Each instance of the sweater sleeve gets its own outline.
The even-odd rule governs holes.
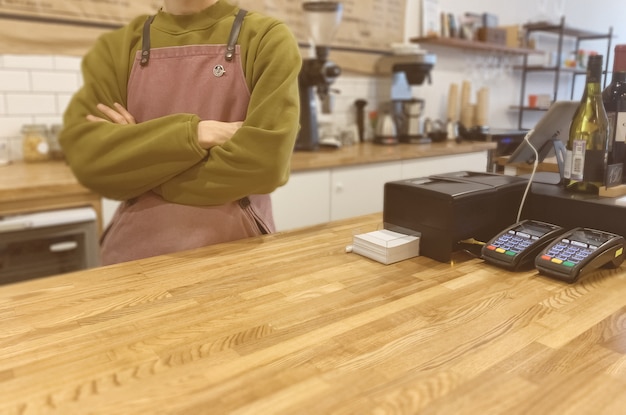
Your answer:
[[[251,91],[251,98],[243,125],[228,142],[220,146],[213,147],[208,158],[162,184],[156,189],[167,201],[192,205],[213,205],[227,203],[251,194],[267,194],[288,181],[291,158],[299,126],[299,113],[298,76],[301,65],[301,57],[295,37],[284,23],[276,23],[262,35],[258,34],[253,37],[255,44],[248,46],[243,65]]]
[[[94,191],[108,198],[123,200],[135,197],[163,183],[202,160],[208,153],[197,144],[197,133],[198,117],[190,114],[176,114],[133,125],[122,125],[106,122],[92,122],[85,120],[88,114],[99,115],[95,105],[102,103],[111,106],[115,101],[126,106],[128,71],[134,57],[132,45],[137,43],[136,29],[131,26],[102,36],[85,56],[82,63],[83,86],[73,97],[64,113],[64,126],[59,139],[69,165],[79,182]]]

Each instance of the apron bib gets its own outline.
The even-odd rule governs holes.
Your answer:
[[[137,52],[128,83],[128,109],[138,123],[175,113],[194,113],[204,120],[210,119],[228,122],[245,120],[250,94],[245,79],[240,58],[240,51],[236,42],[245,10],[236,19],[227,45],[196,45],[150,49],[150,25],[154,17],[149,18],[144,27],[142,50]],[[254,195],[220,206],[188,206],[167,202],[154,192],[148,192],[138,197],[122,202],[115,213],[101,240],[102,263],[106,265],[163,254],[275,232],[270,195]]]

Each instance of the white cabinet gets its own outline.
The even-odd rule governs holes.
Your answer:
[[[292,173],[288,183],[284,186],[277,189],[271,194],[275,224],[278,231],[286,230],[328,222],[330,217],[330,169],[309,171]]]
[[[102,201],[102,211],[103,231],[107,227],[111,220],[117,208],[121,202],[120,201],[103,198]]]
[[[299,172],[292,172],[289,182],[271,194],[277,231],[281,231],[382,211],[384,198],[384,182],[458,171],[486,171],[488,160],[487,150],[471,153],[455,154],[398,161],[375,163]]]
[[[401,179],[401,162],[388,162],[346,167],[339,167],[310,171],[293,172],[288,183],[271,194],[276,230],[281,231],[324,223],[335,220],[357,216],[382,211],[384,182]]]
[[[331,173],[330,220],[337,220],[372,213],[383,211],[383,199],[384,183],[401,179],[402,166],[400,161],[338,168],[334,168]]]

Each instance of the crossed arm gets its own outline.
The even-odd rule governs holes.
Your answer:
[[[198,125],[198,142],[201,147],[207,150],[215,146],[223,144],[229,140],[242,125],[244,122],[223,122],[212,120],[202,120]],[[131,124],[136,124],[135,118],[125,107],[118,103],[114,103],[112,108],[99,102],[96,107],[101,114],[101,116],[90,114],[85,117],[89,122],[109,122],[122,125]]]

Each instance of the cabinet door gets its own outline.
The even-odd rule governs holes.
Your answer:
[[[281,231],[328,222],[330,218],[330,170],[318,170],[307,172],[293,172],[287,184],[277,189],[271,194],[275,224],[277,231]]]
[[[402,162],[391,162],[333,169],[331,181],[331,220],[336,220],[383,211],[384,185],[387,182],[401,179]]]
[[[102,198],[103,219],[103,231],[108,226],[114,214],[118,207],[121,202],[116,200],[106,199],[108,198]]]
[[[460,171],[466,171],[485,172],[487,169],[488,158],[486,150],[482,152],[450,155],[424,158],[411,160],[406,160],[402,162],[402,178],[408,178],[425,177],[430,175]]]

